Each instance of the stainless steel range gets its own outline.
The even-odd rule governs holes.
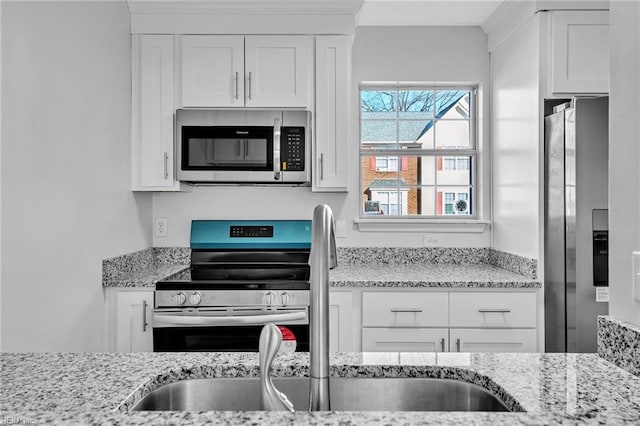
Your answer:
[[[298,351],[309,351],[309,260],[312,222],[306,220],[258,221],[194,220],[191,225],[191,267],[156,283],[153,324],[154,351],[257,351],[260,332],[264,324],[273,323],[280,326],[287,342]]]

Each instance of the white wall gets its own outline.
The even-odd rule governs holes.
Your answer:
[[[327,194],[311,193],[308,188],[240,187],[196,187],[193,193],[154,193],[154,217],[168,218],[168,237],[154,237],[153,246],[189,246],[189,222],[194,219],[242,218],[274,219],[283,218],[310,219],[315,205],[321,202],[330,204],[336,216],[338,231],[338,244],[342,246],[423,246],[424,232],[360,232],[354,229],[354,220],[359,216],[360,198],[358,148],[358,121],[354,118],[350,145],[344,147],[344,154],[350,158],[349,194]],[[483,91],[489,88],[489,59],[484,32],[478,27],[427,27],[421,28],[371,27],[357,29],[353,49],[353,81],[352,93],[353,117],[358,117],[358,85],[360,81],[440,81],[478,83]],[[481,233],[428,234],[438,236],[441,246],[490,246],[489,231]],[[481,117],[482,142],[486,144],[488,137],[488,122]],[[488,96],[481,94],[483,111],[488,111]],[[489,218],[489,205],[481,205],[484,220]],[[489,169],[488,156],[481,156],[480,161]],[[480,183],[489,189],[487,176]]]
[[[539,68],[540,18],[537,14],[491,51],[492,81],[492,138],[493,242],[495,249],[528,257],[541,259],[540,250],[540,210],[542,201],[540,197],[540,156],[543,149],[540,145],[540,125],[541,119],[539,95],[541,78]]]
[[[609,159],[610,163],[609,172],[609,265],[610,293],[609,314],[615,318],[640,325],[640,303],[632,299],[632,274],[631,251],[640,251],[640,3],[625,1],[610,1],[610,88]]]
[[[2,23],[2,272],[2,351],[103,351],[104,297],[101,282],[101,259],[148,247],[151,243],[151,195],[130,192],[130,46],[128,9],[124,1],[102,2],[3,2]]]

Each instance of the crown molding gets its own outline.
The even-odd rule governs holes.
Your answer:
[[[190,14],[197,13],[233,15],[242,14],[257,15],[291,15],[346,14],[355,15],[361,8],[365,0],[126,0],[131,14]]]
[[[298,34],[318,35],[323,34],[354,34],[356,24],[356,16],[365,0],[127,0],[130,14],[132,34]]]

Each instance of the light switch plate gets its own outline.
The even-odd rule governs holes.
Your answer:
[[[632,252],[632,261],[633,283],[633,297],[635,301],[640,301],[640,252]]]

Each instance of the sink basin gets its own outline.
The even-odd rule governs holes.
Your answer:
[[[496,396],[480,386],[452,379],[418,378],[337,378],[331,377],[330,385],[331,409],[335,411],[511,411]],[[261,411],[259,382],[259,378],[211,378],[209,379],[193,379],[176,382],[161,386],[142,399],[132,410],[202,411]],[[273,382],[279,390],[287,395],[297,411],[308,411],[309,379],[304,377],[274,377]]]

